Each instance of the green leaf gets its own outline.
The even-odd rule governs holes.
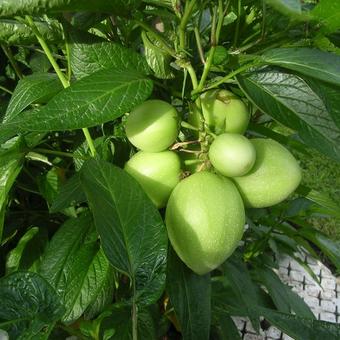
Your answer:
[[[318,3],[311,12],[312,17],[316,20],[321,22],[323,26],[321,30],[326,33],[330,33],[334,32],[340,28],[340,2],[332,0],[322,0],[318,2]]]
[[[10,338],[19,340],[38,339],[47,339],[49,332],[56,321],[60,319],[63,314],[64,310],[59,298],[54,289],[39,275],[35,273],[25,272],[17,272],[0,279],[0,328],[4,329],[9,332]]]
[[[25,233],[20,239],[16,247],[9,252],[7,256],[6,265],[6,275],[16,271],[21,270],[26,270],[35,271],[48,240],[47,235],[47,231],[44,229],[36,227],[31,227],[33,228],[28,229]]]
[[[210,274],[201,276],[194,273],[182,262],[171,247],[169,255],[167,274],[167,288],[170,298],[171,304],[174,306],[175,312],[180,323],[182,335],[184,340],[204,340],[209,339],[210,326],[211,322],[211,295]]]
[[[50,212],[53,213],[61,211],[75,204],[82,203],[86,201],[86,196],[81,186],[80,180],[79,173],[75,173],[67,182],[61,185],[60,189],[53,202],[50,208]]]
[[[162,79],[168,79],[175,78],[170,68],[170,64],[172,57],[167,53],[159,46],[158,47],[157,41],[153,40],[147,33],[143,31],[142,34],[142,38],[144,46],[144,51],[147,62],[150,67],[153,71],[156,77]]]
[[[240,340],[242,339],[240,334],[235,324],[230,316],[225,313],[225,312],[215,308],[213,311],[213,318],[212,339],[231,340]]]
[[[339,272],[340,270],[340,241],[334,241],[330,239],[325,235],[313,228],[304,227],[298,230],[298,234],[302,236],[310,241],[316,245],[331,261]]]
[[[117,43],[109,42],[94,35],[75,30],[71,30],[70,37],[70,60],[73,73],[77,79],[82,78],[102,69],[113,69],[117,71],[128,70],[147,75],[149,73],[149,69],[145,59],[142,55]]]
[[[52,239],[43,258],[39,272],[58,292],[61,297],[66,309],[63,317],[63,321],[70,322],[78,319],[89,306],[96,299],[107,279],[108,272],[112,271],[107,260],[100,250],[92,219],[89,214],[84,214],[77,218],[67,220],[58,230]]]
[[[337,324],[333,324],[328,322],[316,320],[314,319],[304,318],[297,315],[287,314],[280,312],[254,306],[253,311],[259,313],[272,324],[281,330],[288,335],[296,340],[317,339],[321,339],[334,340],[339,339],[340,335],[340,328]]]
[[[108,259],[115,268],[129,276],[132,281],[132,287],[135,287],[134,298],[141,304],[151,304],[158,300],[164,289],[167,243],[167,233],[160,214],[137,182],[123,170],[104,161],[92,159],[86,162],[81,169],[81,182],[87,196],[95,221],[96,227],[101,238],[103,249]]]
[[[266,68],[249,74],[243,77],[238,77],[238,81],[242,89],[253,104],[269,115],[283,124],[297,131],[306,144],[337,160],[340,160],[340,129],[335,123],[333,116],[329,111],[321,99],[308,85],[304,80],[296,75],[283,72],[279,70]]]
[[[260,326],[259,322],[258,315],[252,313],[251,310],[252,306],[260,304],[260,300],[256,289],[255,284],[252,280],[249,272],[245,264],[241,259],[235,255],[228,259],[222,266],[224,276],[228,281],[234,293],[242,303],[242,307],[248,312],[247,316],[248,316],[255,330],[258,331]]]
[[[138,6],[141,1],[139,0],[116,0],[112,2],[104,0],[98,0],[94,2],[86,0],[33,0],[29,1],[25,0],[18,0],[14,1],[0,0],[0,17],[4,17],[23,16],[33,14],[40,14],[55,13],[67,11],[70,12],[83,11],[104,12],[120,14],[126,13],[131,9]]]
[[[311,201],[326,209],[326,210],[330,215],[340,219],[340,206],[331,198],[325,193],[323,193],[305,186],[300,185],[297,190],[297,193],[301,195]]]
[[[294,18],[294,19],[307,20],[308,18],[307,14],[302,11],[301,1],[299,0],[266,0],[266,3],[270,5],[278,11],[286,15],[288,15]]]
[[[305,48],[278,48],[269,50],[262,55],[261,57],[266,64],[275,65],[285,68],[296,71],[307,76],[340,86],[340,60],[339,56],[333,53],[326,52],[315,49]]]
[[[2,238],[3,225],[5,213],[8,200],[8,196],[9,192],[17,177],[21,170],[23,164],[24,158],[24,153],[23,151],[24,147],[21,138],[14,138],[0,148],[0,242]]]
[[[3,119],[3,123],[7,122],[16,117],[31,104],[40,103],[46,103],[51,98],[63,89],[61,82],[55,74],[43,73],[34,73],[34,74],[27,76],[19,81],[14,91],[10,101],[7,108],[6,113]]]
[[[76,82],[56,95],[48,104],[37,111],[31,111],[24,114],[18,119],[12,120],[3,126],[10,128],[18,125],[22,131],[47,131],[77,129],[99,125],[114,119],[129,111],[134,107],[148,98],[152,90],[152,82],[143,76],[135,72],[125,70],[123,71],[109,69],[99,71]]]
[[[278,310],[285,313],[289,313],[293,310],[297,316],[298,315],[302,317],[315,319],[314,315],[308,306],[301,297],[299,297],[296,293],[292,291],[290,287],[284,284],[276,274],[270,269],[263,267],[256,267],[253,272],[257,280],[261,282],[266,288],[274,303]]]
[[[14,20],[6,19],[2,19],[0,22],[0,44],[17,45],[28,45],[37,43],[37,39],[35,35],[25,24],[18,22]],[[62,30],[60,26],[57,21],[51,21],[47,22],[41,21],[34,21],[36,26],[46,42],[51,43],[56,43],[62,41]],[[0,1],[0,9],[2,5],[2,1]]]

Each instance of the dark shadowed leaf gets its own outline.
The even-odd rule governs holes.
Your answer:
[[[145,59],[142,55],[117,43],[107,41],[94,35],[75,30],[71,30],[70,35],[70,39],[71,43],[70,47],[70,60],[73,73],[77,79],[79,79],[91,74],[102,69],[113,69],[119,71],[126,70],[135,71],[141,74],[149,74],[149,69]]]
[[[167,277],[167,289],[181,328],[182,335],[184,340],[205,340],[209,339],[210,326],[211,322],[211,295],[210,274],[200,276],[191,271],[178,257],[171,247],[169,254]]]
[[[240,340],[242,339],[240,334],[232,318],[223,311],[221,311],[218,309],[214,309],[212,314],[213,320],[212,337],[213,339],[228,340]]]
[[[301,1],[299,0],[265,0],[265,2],[273,7],[278,11],[286,15],[288,15],[294,18],[295,19],[306,20],[308,19],[308,15],[302,11]]]
[[[262,57],[265,63],[280,66],[288,69],[293,70],[310,77],[338,85],[340,85],[340,59],[337,54],[321,51],[317,49],[303,48],[278,48],[276,49],[272,49],[264,53]]]
[[[87,196],[95,221],[96,227],[101,238],[103,249],[111,264],[118,270],[129,276],[135,289],[134,298],[141,304],[150,304],[155,302],[164,291],[167,244],[167,233],[159,212],[136,181],[124,171],[108,162],[93,159],[86,162],[81,169],[81,182]]]
[[[64,312],[64,309],[56,292],[49,284],[46,280],[36,273],[24,272],[17,272],[5,277],[0,280],[0,328],[7,330],[11,338],[19,340],[38,339],[47,339],[50,332],[56,321],[60,319]],[[11,321],[5,323],[4,321]]]
[[[84,214],[77,218],[70,219],[62,225],[52,239],[43,258],[39,272],[58,292],[61,297],[66,309],[63,320],[69,322],[78,319],[82,314],[98,296],[101,293],[102,287],[106,283],[107,277],[112,270],[107,260],[100,249],[93,223],[92,217],[88,214]]]
[[[297,131],[306,144],[337,160],[340,160],[340,128],[336,125],[332,114],[328,111],[326,106],[321,99],[304,80],[296,75],[273,69],[266,68],[249,74],[243,77],[238,77],[239,84],[249,99],[264,112],[271,116],[283,124]]]

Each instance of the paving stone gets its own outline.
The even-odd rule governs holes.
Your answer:
[[[321,320],[334,323],[336,322],[336,318],[335,314],[331,313],[327,313],[325,312],[320,314],[320,320]]]
[[[287,282],[294,292],[298,293],[303,291],[303,283],[298,281],[290,280],[290,282]]]
[[[246,324],[246,328],[247,332],[253,333],[257,333],[256,332],[252,325],[250,321],[249,320]]]
[[[283,334],[282,339],[285,340],[293,340],[295,339],[285,334]]]
[[[321,291],[321,288],[318,286],[311,284],[306,284],[305,287],[305,291],[309,296],[318,297]]]
[[[315,265],[311,264],[309,266],[313,272],[317,275],[319,275],[321,271],[321,269],[319,265]]]
[[[332,301],[325,300],[321,300],[321,306],[322,310],[323,310],[327,312],[334,313],[336,308],[336,306],[334,302]]]
[[[306,259],[307,259],[307,263],[311,265],[316,265],[317,264],[317,260],[309,256],[307,256]]]
[[[327,267],[323,266],[321,269],[321,275],[323,278],[327,278],[334,279],[334,277],[332,273]]]
[[[251,333],[246,333],[243,338],[245,340],[264,340],[264,337],[261,335],[259,335]]]
[[[282,333],[280,330],[275,327],[272,326],[267,330],[265,332],[266,335],[275,339],[279,339],[281,337],[281,333]]]
[[[280,266],[288,268],[286,267],[288,267],[291,260],[291,258],[287,256],[282,256],[284,257],[280,257],[279,260]]]
[[[278,273],[280,275],[284,274],[284,275],[288,276],[288,268],[284,267],[281,267],[280,265]]]
[[[335,305],[338,307],[338,311],[340,315],[340,297],[339,297],[333,300]]]
[[[245,320],[237,317],[232,317],[233,320],[236,326],[239,330],[242,330],[243,329],[246,322]]]
[[[303,272],[295,270],[291,270],[289,275],[291,279],[295,281],[302,282],[304,277],[305,276]]]
[[[332,290],[335,290],[336,286],[336,282],[335,279],[333,279],[323,278],[321,281],[321,286],[324,288]]]
[[[290,263],[290,266],[292,270],[296,270],[301,272],[303,269],[303,268],[299,263],[292,259]]]
[[[322,299],[327,300],[332,300],[336,298],[336,291],[334,290],[330,290],[326,289],[322,291],[321,292],[320,294]]]
[[[0,329],[0,340],[9,340],[9,336],[7,332],[4,330]]]
[[[315,307],[315,308],[319,307],[319,299],[314,297],[310,297],[312,296],[308,297],[307,297],[304,299],[307,305],[311,307]]]

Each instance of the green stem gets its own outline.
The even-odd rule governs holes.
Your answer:
[[[170,47],[164,38],[152,28],[150,27],[146,24],[138,20],[134,20],[135,23],[146,31],[158,41],[159,41],[165,51],[169,54],[174,57],[176,57],[176,51]]]
[[[88,158],[82,157],[77,156],[72,153],[65,152],[52,150],[41,148],[36,148],[32,151],[39,153],[48,154],[65,157],[81,159],[85,160]]]
[[[233,46],[235,47],[237,44],[239,36],[240,22],[240,16],[241,12],[242,4],[241,0],[238,0],[238,14],[237,18],[235,31],[234,40]]]
[[[182,127],[192,130],[198,131],[198,128],[192,125],[185,121],[182,121],[181,124]]]
[[[197,46],[197,47],[201,61],[203,65],[206,63],[204,56],[203,49],[201,43],[200,34],[198,28],[195,26],[194,28],[195,38]]]
[[[207,90],[215,88],[224,83],[228,80],[234,77],[234,76],[247,70],[254,66],[259,65],[258,61],[253,63],[250,63],[246,64],[235,70],[231,72],[227,75],[219,80],[208,87],[205,89]]]
[[[53,57],[51,51],[40,33],[38,29],[35,25],[31,17],[29,16],[25,16],[26,20],[34,33],[36,36],[38,41],[45,53],[47,57],[55,71],[64,88],[65,88],[69,87],[70,83],[62,72],[59,66]],[[82,128],[83,134],[84,132],[85,137],[90,149],[91,153],[93,157],[95,156],[96,152],[93,141],[90,134],[88,129],[86,128]]]
[[[201,163],[204,161],[200,159],[193,159],[191,160],[184,160],[184,164],[188,166],[188,165],[192,165]]]
[[[195,70],[194,69],[190,63],[187,63],[187,65],[185,67],[187,70],[190,76],[192,83],[194,91],[197,88],[198,84],[198,82]]]
[[[13,93],[13,92],[2,86],[0,86],[0,90],[2,90],[7,93],[12,95]]]
[[[66,37],[65,50],[66,48],[67,64],[67,79],[69,83],[71,81],[72,71],[71,66],[70,49],[69,42]]]
[[[16,74],[19,79],[23,79],[23,75],[14,57],[10,48],[11,47],[4,46],[6,45],[1,45],[2,49],[7,57],[14,70]]]
[[[186,46],[186,27],[191,15],[193,9],[196,3],[196,0],[192,0],[190,1],[186,1],[185,6],[184,13],[179,26],[179,38],[180,44],[179,42],[180,48],[181,50],[185,50]]]
[[[135,283],[133,283],[134,288],[134,294],[132,306],[132,339],[134,340],[138,340],[138,316],[137,305],[135,299]]]

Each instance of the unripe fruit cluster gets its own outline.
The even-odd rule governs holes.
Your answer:
[[[208,130],[215,138],[209,147],[208,154],[213,169],[196,172],[181,181],[181,162],[177,152],[167,150],[175,141],[179,132],[179,117],[174,107],[162,100],[149,100],[138,106],[128,116],[126,124],[126,134],[131,143],[140,150],[126,163],[125,170],[136,179],[153,202],[159,208],[166,207],[165,220],[170,241],[177,254],[188,267],[198,274],[204,274],[216,268],[228,258],[237,246],[243,234],[245,221],[245,207],[260,208],[271,206],[284,200],[296,189],[301,179],[301,171],[297,162],[290,152],[277,142],[270,139],[248,139],[243,135],[247,128],[250,116],[245,104],[231,92],[224,90],[212,90],[201,95],[202,114]],[[194,126],[199,124],[199,115],[194,111],[188,120]]]

